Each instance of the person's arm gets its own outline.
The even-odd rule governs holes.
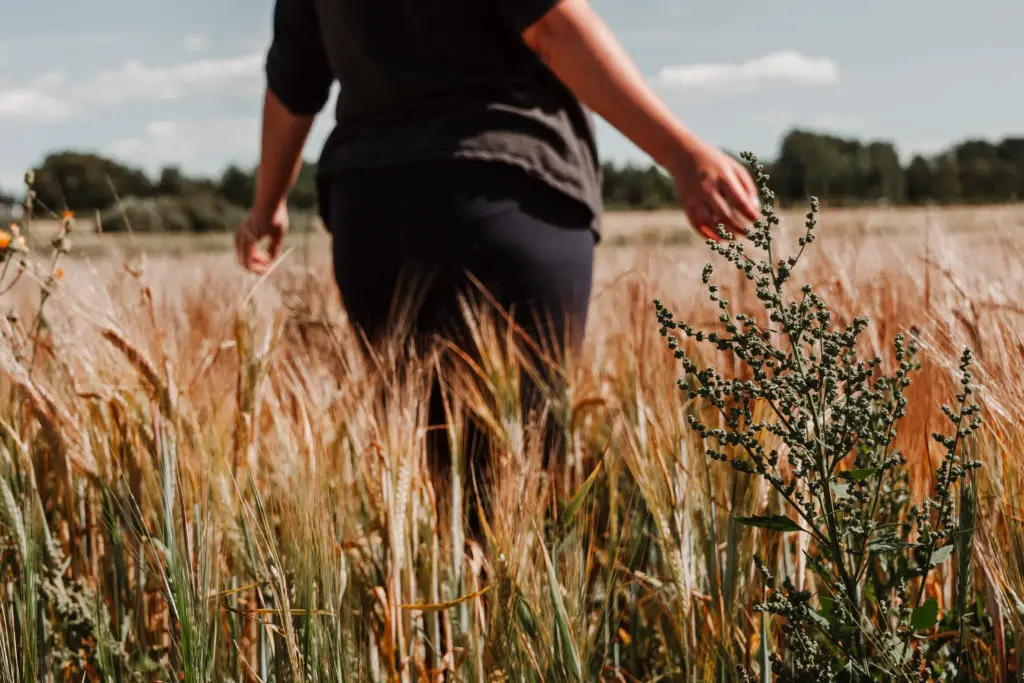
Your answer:
[[[325,105],[333,78],[320,34],[318,20],[312,0],[277,0],[274,11],[272,41],[267,54],[265,69],[267,86],[264,103],[260,160],[254,209],[264,215],[270,215],[284,199],[294,183],[301,165],[301,154],[315,117]]]
[[[262,272],[279,254],[281,242],[288,228],[286,198],[302,167],[302,153],[315,118],[325,105],[334,79],[320,35],[318,22],[312,0],[277,0],[274,11],[273,38],[265,60],[266,86],[263,105],[260,155],[252,210],[236,235],[236,246],[240,263],[251,271]],[[269,237],[266,256],[258,252],[258,242]]]
[[[756,188],[741,166],[700,139],[677,119],[653,91],[605,23],[589,6],[586,0],[499,0],[507,18],[520,31],[524,41],[550,69],[582,102],[612,125],[672,174],[688,196],[681,198],[692,218],[701,223],[715,220],[742,232],[743,226],[733,215],[734,210],[751,220],[757,218]]]
[[[267,88],[264,99],[259,164],[257,171],[255,193],[252,210],[255,215],[269,219],[284,201],[295,182],[302,165],[302,152],[315,119],[314,115],[296,115],[279,99],[272,89]]]

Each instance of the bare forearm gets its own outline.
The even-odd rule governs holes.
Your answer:
[[[265,95],[262,127],[260,161],[257,173],[256,190],[253,209],[258,215],[269,216],[273,214],[295,182],[302,165],[302,152],[314,120],[313,116],[297,116],[289,112],[268,88]]]
[[[661,165],[671,170],[686,160],[679,158],[684,150],[700,142],[671,112],[649,87],[645,79],[600,17],[582,0],[562,0],[561,4],[523,34],[527,43],[549,67],[588,107],[601,116]]]

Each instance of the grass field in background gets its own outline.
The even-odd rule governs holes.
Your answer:
[[[871,235],[909,237],[922,236],[930,230],[948,233],[1011,233],[1024,227],[1024,204],[993,207],[879,208],[837,209],[827,212],[830,231],[839,231],[850,237]],[[71,257],[103,259],[141,253],[173,257],[196,253],[222,252],[233,248],[233,234],[96,234],[95,222],[80,216],[76,221],[75,244]],[[689,227],[685,215],[678,211],[609,212],[602,219],[603,247],[693,245],[699,240]],[[308,214],[297,213],[291,217],[296,229],[286,242],[287,247],[319,249],[328,238],[319,221]],[[34,228],[38,244],[45,245],[56,232],[59,222],[54,220],[37,220]],[[800,223],[804,218],[801,210],[782,211],[787,221]]]

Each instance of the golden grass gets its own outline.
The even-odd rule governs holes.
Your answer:
[[[152,660],[190,680],[297,680],[432,680],[446,668],[463,680],[703,680],[756,660],[761,627],[750,608],[760,593],[751,554],[775,547],[774,568],[813,589],[798,539],[777,540],[729,522],[734,515],[758,514],[770,500],[761,484],[706,463],[683,421],[683,399],[673,382],[679,371],[657,332],[651,300],[659,296],[681,319],[708,327],[717,316],[697,286],[707,250],[670,238],[684,227],[678,214],[610,215],[599,259],[587,343],[553,409],[569,425],[572,441],[563,462],[548,474],[540,470],[535,428],[499,399],[513,381],[518,360],[482,329],[478,340],[488,371],[450,397],[493,426],[497,436],[495,509],[482,538],[468,539],[462,510],[469,481],[443,491],[433,489],[424,464],[423,403],[429,366],[399,373],[400,355],[372,364],[358,354],[321,250],[301,248],[264,283],[240,273],[226,253],[152,258],[136,271],[109,257],[71,260],[46,307],[46,330],[33,361],[25,349],[41,283],[24,280],[0,302],[20,315],[4,323],[0,356],[0,459],[8,488],[0,492],[5,580],[0,589],[0,680],[28,680],[45,672],[96,679]],[[805,274],[840,318],[869,316],[864,350],[890,359],[892,336],[913,326],[926,341],[924,368],[915,379],[899,439],[915,497],[927,493],[938,451],[927,435],[943,428],[939,405],[951,401],[960,346],[973,347],[986,420],[976,456],[982,460],[976,576],[1000,640],[977,644],[977,658],[1009,681],[1024,647],[1024,521],[1018,501],[1024,492],[1024,390],[1019,369],[1024,352],[1024,209],[827,211]],[[79,642],[66,632],[27,655],[24,608],[33,589],[53,605],[55,593],[96,621],[96,599],[108,614]],[[956,574],[948,563],[928,588],[945,611],[952,606]],[[726,280],[726,295],[743,311],[754,304],[751,290]],[[625,247],[627,232],[659,234]],[[23,578],[34,571],[51,582],[47,590]],[[114,641],[96,644],[105,627]]]

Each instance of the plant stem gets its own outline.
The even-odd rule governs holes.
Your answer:
[[[822,503],[828,535],[828,545],[841,580],[846,590],[848,599],[858,625],[856,652],[857,657],[863,657],[863,639],[860,631],[861,613],[859,602],[859,592],[856,582],[847,570],[843,555],[842,538],[840,533],[830,483],[831,473],[823,440],[825,421],[823,412],[819,417],[820,404],[816,405],[811,395],[807,394],[807,401],[811,404],[807,406],[813,422],[815,442],[818,453],[818,462],[820,481],[820,499]],[[784,325],[786,335],[789,340],[795,368],[806,386],[807,376],[801,351],[802,330],[795,336],[789,325]],[[773,260],[772,242],[769,236],[766,246],[767,257],[771,272],[772,283],[780,306],[782,306],[783,296],[782,282]]]

